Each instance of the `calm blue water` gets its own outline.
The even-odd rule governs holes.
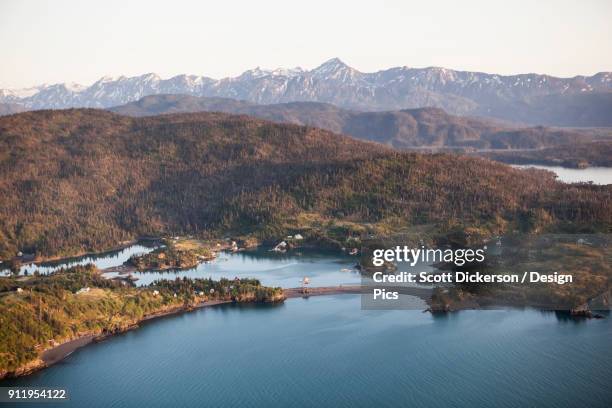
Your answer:
[[[219,306],[148,323],[139,329],[78,350],[62,363],[28,377],[5,382],[0,385],[67,387],[73,400],[60,406],[114,407],[223,406],[250,407],[287,406],[380,407],[393,406],[430,407],[530,406],[547,407],[609,407],[612,400],[610,381],[612,377],[611,319],[580,321],[563,320],[550,313],[527,310],[466,311],[442,317],[416,311],[362,311],[357,294],[289,300],[279,306]]]
[[[139,272],[131,274],[137,279],[136,285],[145,286],[159,279],[174,279],[178,277],[203,278],[212,278],[216,280],[223,278],[258,278],[265,286],[279,286],[285,288],[299,287],[304,277],[309,277],[312,286],[326,286],[353,285],[361,283],[361,274],[354,268],[359,258],[335,251],[320,251],[308,250],[280,253],[272,252],[264,248],[259,249],[234,253],[223,252],[212,262],[199,264],[196,268],[188,270],[157,272]],[[123,265],[132,255],[147,253],[153,250],[154,246],[133,245],[124,249],[93,256],[86,256],[49,263],[21,265],[20,274],[38,272],[45,274],[52,273],[59,269],[91,263],[102,269]],[[413,267],[402,265],[402,270],[416,272],[425,271],[430,272],[436,270],[432,266],[419,263]],[[109,278],[117,276],[116,271],[104,274]],[[9,274],[7,269],[0,273]]]
[[[54,262],[47,262],[39,264],[32,263],[21,265],[19,273],[23,275],[25,273],[32,274],[35,270],[42,274],[52,273],[61,268],[66,268],[79,265],[83,265],[91,263],[101,269],[118,266],[123,264],[133,255],[151,252],[156,247],[136,244],[117,251],[113,251],[97,255],[90,255],[66,259]],[[9,274],[8,270],[0,271],[2,274]]]
[[[233,253],[220,253],[218,258],[210,263],[203,263],[191,270],[163,272],[156,272],[134,273],[134,277],[138,278],[137,285],[146,285],[157,279],[173,279],[177,277],[206,278],[210,277],[216,280],[222,278],[258,278],[265,286],[278,286],[286,288],[299,287],[303,278],[307,276],[311,282],[311,286],[330,286],[360,284],[361,278],[359,272],[353,268],[357,261],[356,257],[336,252],[294,251],[283,254],[268,251],[264,249],[253,251],[248,251]]]
[[[595,184],[602,184],[600,185],[612,184],[612,168],[604,167],[591,167],[583,169],[565,168],[566,167],[555,166],[533,165],[512,165],[512,167],[523,168],[534,168],[548,170],[557,174],[558,180],[568,183],[585,182],[592,182]]]

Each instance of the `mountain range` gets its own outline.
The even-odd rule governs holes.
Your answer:
[[[598,137],[579,130],[558,129],[542,127],[513,127],[495,120],[451,115],[439,108],[422,108],[393,111],[365,112],[343,109],[330,104],[311,102],[298,102],[264,105],[226,98],[210,98],[185,95],[152,95],[124,105],[110,108],[115,113],[136,117],[178,113],[209,112],[221,112],[247,115],[280,123],[289,123],[314,127],[352,136],[356,138],[381,143],[401,149],[418,147],[441,148],[512,149],[529,149],[588,142]],[[599,139],[610,139],[612,135],[599,135]]]
[[[268,104],[294,102],[317,102],[330,103],[345,109],[368,111],[400,110],[435,106],[457,115],[479,115],[532,124],[567,126],[612,126],[612,72],[601,72],[591,76],[576,76],[572,78],[560,78],[541,74],[502,75],[453,70],[435,67],[421,68],[397,67],[370,73],[363,73],[334,58],[311,70],[295,69],[266,70],[258,68],[247,71],[239,76],[218,80],[198,75],[179,75],[166,80],[153,73],[134,77],[102,78],[90,86],[68,83],[45,85],[19,90],[0,90],[0,103],[13,103],[28,109],[59,109],[75,107],[106,108],[135,101],[147,95],[164,94],[183,94],[196,96],[233,98],[259,104]]]

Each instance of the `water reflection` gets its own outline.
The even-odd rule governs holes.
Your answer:
[[[263,248],[254,250],[231,253],[220,253],[217,259],[209,263],[203,263],[192,269],[187,270],[156,272],[142,272],[134,273],[134,277],[139,279],[135,282],[139,286],[145,286],[158,279],[172,279],[185,277],[196,278],[211,278],[215,280],[222,278],[258,278],[265,286],[279,286],[285,288],[299,287],[304,276],[310,277],[311,286],[359,285],[361,276],[355,266],[358,260],[356,257],[338,252],[316,251],[312,250],[292,251],[285,253],[275,253]]]
[[[612,168],[604,167],[592,167],[581,169],[568,168],[557,166],[531,165],[512,165],[512,167],[525,169],[526,168],[533,168],[546,170],[554,172],[560,181],[568,183],[587,182],[591,182],[602,185],[612,184]]]
[[[132,255],[142,254],[150,252],[157,246],[155,243],[142,242],[125,248],[120,250],[65,259],[57,261],[45,262],[37,264],[33,263],[24,264],[20,266],[19,273],[21,275],[31,274],[35,272],[42,274],[47,274],[52,273],[62,268],[67,268],[79,265],[93,264],[100,269],[119,266],[126,262]],[[3,274],[7,275],[11,272],[4,269]]]
[[[148,323],[138,329],[86,347],[72,354],[66,362],[23,378],[4,380],[1,386],[59,387],[68,389],[72,398],[61,405],[68,407],[230,406],[234,407],[311,406],[353,407],[357,406],[472,407],[501,407],[546,406],[554,407],[605,406],[612,396],[609,380],[612,375],[612,350],[609,346],[612,326],[609,320],[591,320],[579,325],[561,323],[551,314],[543,314],[533,310],[481,310],[434,316],[420,311],[362,311],[359,295],[339,295],[287,300],[282,306],[222,305]]]

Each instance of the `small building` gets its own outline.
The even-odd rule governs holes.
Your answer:
[[[296,240],[302,240],[303,238],[303,236],[302,235],[298,233],[299,234],[295,234],[293,238]]]
[[[91,290],[90,289],[89,287],[85,287],[80,289],[75,293],[78,294],[87,293]]]
[[[159,295],[159,291],[157,290],[155,290],[151,293],[153,293],[153,296],[157,296]]]
[[[23,289],[21,288],[17,288],[16,291],[18,293],[23,293]]]

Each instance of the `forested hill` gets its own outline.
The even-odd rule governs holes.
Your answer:
[[[439,108],[425,108],[380,112],[363,112],[342,109],[330,104],[310,102],[296,102],[266,105],[259,105],[227,98],[209,98],[184,95],[151,95],[125,105],[109,108],[113,112],[131,116],[147,116],[171,113],[201,112],[205,111],[244,114],[267,120],[278,122],[312,126],[352,136],[359,139],[378,142],[398,148],[431,147],[453,147],[487,149],[530,149],[592,141],[593,136],[584,131],[541,127],[523,127],[503,125],[498,122],[482,118],[464,117],[452,115]]]
[[[428,223],[442,226],[456,223],[502,229],[514,228],[531,229],[571,227],[610,229],[612,193],[610,187],[560,184],[549,173],[520,171],[482,159],[439,154],[429,155],[393,151],[377,144],[363,142],[318,129],[263,121],[241,116],[206,113],[168,115],[143,118],[131,118],[99,110],[82,109],[76,110],[27,112],[0,118],[0,252],[4,260],[19,251],[44,255],[60,255],[103,249],[136,236],[169,233],[254,233],[267,237],[296,227],[304,217],[378,223],[401,226]]]

